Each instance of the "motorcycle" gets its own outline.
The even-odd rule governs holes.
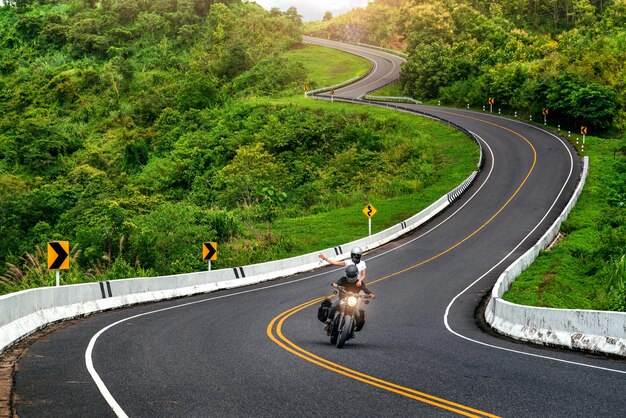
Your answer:
[[[347,291],[343,286],[336,287],[342,292],[342,295],[327,333],[330,337],[330,343],[336,345],[337,348],[342,348],[346,341],[354,337],[355,329],[357,325],[356,316],[360,300],[365,298],[365,304],[369,304],[369,296]],[[338,294],[337,289],[333,294]]]

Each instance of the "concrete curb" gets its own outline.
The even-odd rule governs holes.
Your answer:
[[[571,349],[626,356],[626,313],[603,311],[555,309],[517,305],[503,300],[502,297],[516,278],[531,264],[556,236],[562,223],[576,203],[583,189],[589,169],[589,158],[584,156],[583,171],[580,181],[570,201],[558,218],[537,243],[503,272],[494,286],[485,314],[486,320],[494,329],[503,334],[519,340],[545,345],[564,347]]]

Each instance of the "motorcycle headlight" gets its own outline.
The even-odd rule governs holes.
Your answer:
[[[353,296],[349,296],[347,299],[348,306],[353,307],[355,307],[358,303],[358,298],[357,298]]]

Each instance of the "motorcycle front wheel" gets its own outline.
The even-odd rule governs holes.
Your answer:
[[[336,342],[336,348],[342,348],[345,343],[349,337],[350,333],[353,328],[353,322],[354,320],[351,315],[345,315],[343,323],[340,327],[338,334],[338,338]]]

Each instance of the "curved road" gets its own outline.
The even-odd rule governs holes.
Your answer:
[[[327,267],[318,271],[259,285],[104,313],[82,320],[34,343],[21,360],[14,380],[19,417],[40,416],[253,416],[278,417],[335,415],[356,416],[514,416],[519,417],[624,416],[626,375],[626,362],[521,344],[484,332],[476,325],[475,310],[502,270],[536,241],[561,210],[576,185],[580,171],[580,159],[566,142],[536,127],[494,116],[452,109],[402,105],[450,119],[481,137],[487,162],[474,185],[444,213],[412,234],[366,255],[369,284],[378,297],[369,305],[365,329],[341,351],[330,345],[315,315],[319,298],[331,293],[329,285],[339,274],[338,269]],[[342,46],[373,61],[376,70],[359,83],[337,90],[336,96],[356,98],[397,76],[401,59],[378,51]]]

